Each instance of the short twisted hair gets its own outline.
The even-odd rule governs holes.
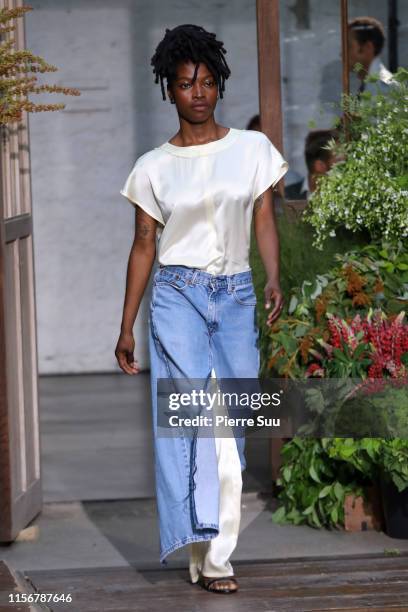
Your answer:
[[[225,88],[225,81],[231,73],[224,56],[227,52],[222,41],[216,40],[216,35],[199,26],[188,24],[184,24],[171,29],[166,28],[165,35],[157,47],[151,61],[155,75],[155,83],[160,81],[163,100],[166,99],[163,80],[166,79],[168,88],[177,75],[177,65],[181,62],[191,61],[196,64],[193,79],[193,83],[197,76],[198,64],[202,62],[207,66],[217,83],[220,99]]]

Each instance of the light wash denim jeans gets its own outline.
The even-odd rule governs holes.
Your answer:
[[[197,269],[183,266],[160,266],[154,274],[149,321],[149,340],[155,463],[156,494],[160,533],[160,562],[166,564],[166,557],[175,550],[190,543],[208,540],[219,535],[219,484],[216,447],[214,437],[187,436],[163,437],[157,435],[157,378],[188,378],[210,380],[213,369],[217,378],[257,378],[259,369],[259,334],[256,315],[256,301],[251,270],[231,275],[213,275]],[[244,452],[245,440],[244,436],[235,436],[242,471],[246,466]]]

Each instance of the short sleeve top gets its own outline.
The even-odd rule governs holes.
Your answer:
[[[259,195],[278,182],[289,168],[287,163],[265,134],[257,131],[230,128],[226,135],[220,139],[205,144],[182,147],[167,142],[139,157],[120,192],[133,204],[139,206],[158,222],[157,230],[158,248],[157,259],[161,265],[182,265],[201,269],[215,275],[230,275],[249,270],[250,231],[254,202]]]

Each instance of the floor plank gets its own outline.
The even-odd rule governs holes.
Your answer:
[[[236,562],[234,567],[240,586],[239,592],[231,596],[208,593],[197,585],[190,584],[187,569],[137,570],[133,568],[102,568],[78,570],[31,571],[28,576],[38,589],[44,592],[73,593],[73,604],[54,604],[52,609],[73,612],[173,612],[247,612],[252,609],[261,612],[289,612],[334,611],[365,612],[376,609],[382,612],[399,610],[408,612],[408,554],[393,557],[382,555],[362,555],[358,556],[243,563]]]

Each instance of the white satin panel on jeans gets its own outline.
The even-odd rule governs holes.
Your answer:
[[[220,486],[219,509],[219,534],[210,540],[190,543],[189,571],[191,583],[197,582],[201,573],[207,577],[221,577],[234,575],[234,570],[229,559],[237,544],[241,517],[242,470],[236,443],[232,429],[228,428],[230,437],[215,437],[215,442],[218,467],[218,474]],[[216,414],[228,416],[225,407],[220,403],[215,403],[214,408],[213,419]],[[216,379],[214,370],[212,370],[211,376]]]

